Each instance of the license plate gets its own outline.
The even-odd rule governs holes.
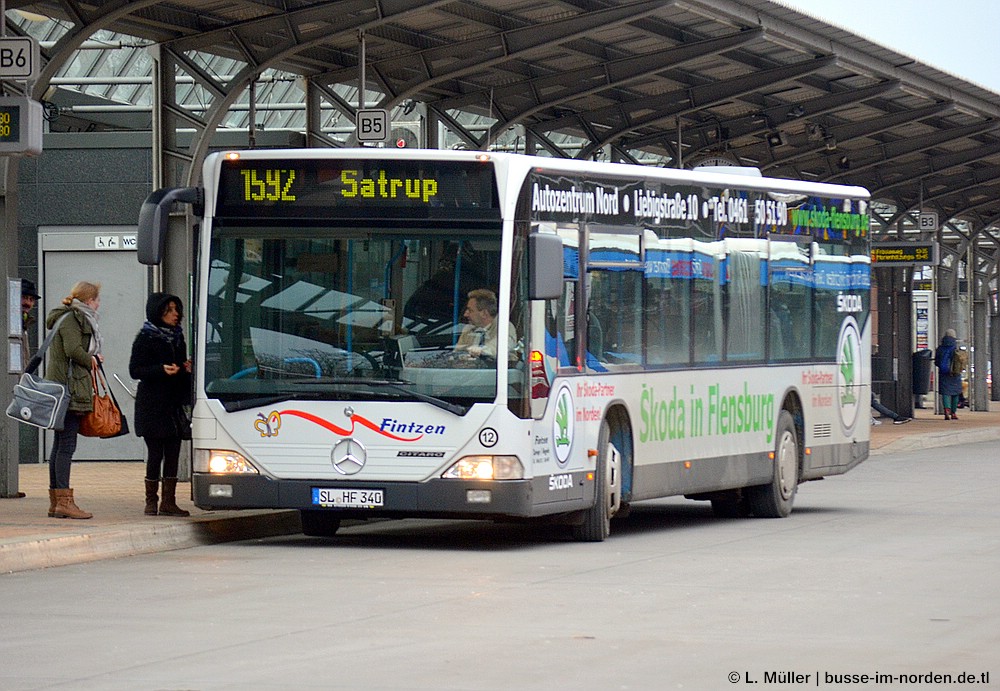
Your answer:
[[[312,504],[318,506],[352,508],[375,508],[384,506],[384,489],[356,489],[334,488],[312,488]]]

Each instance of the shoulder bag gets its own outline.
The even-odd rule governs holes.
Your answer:
[[[19,422],[44,429],[62,430],[71,397],[67,386],[61,383],[45,379],[35,374],[62,321],[69,315],[68,311],[55,323],[36,354],[32,357],[19,381],[14,387],[11,402],[6,410],[7,416]]]
[[[79,433],[83,436],[105,438],[117,437],[128,433],[127,422],[113,393],[108,385],[102,363],[95,361],[91,370],[92,383],[94,391],[92,411],[82,416]]]

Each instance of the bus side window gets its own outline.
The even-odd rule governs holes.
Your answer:
[[[637,270],[595,270],[590,272],[591,292],[588,304],[588,361],[592,358],[601,363],[620,365],[640,365],[642,361],[642,272]]]

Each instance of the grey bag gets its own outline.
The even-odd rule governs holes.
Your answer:
[[[5,412],[8,416],[20,422],[44,429],[62,430],[71,397],[66,386],[58,382],[46,380],[31,373],[24,373],[14,388],[12,401]]]
[[[71,397],[66,385],[45,379],[34,374],[61,323],[68,313],[57,321],[36,354],[31,360],[25,372],[14,387],[12,400],[6,410],[7,416],[19,422],[45,429],[62,430]]]

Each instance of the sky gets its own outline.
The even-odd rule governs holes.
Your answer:
[[[1000,0],[777,0],[782,4],[848,30],[867,39],[1000,94]]]

